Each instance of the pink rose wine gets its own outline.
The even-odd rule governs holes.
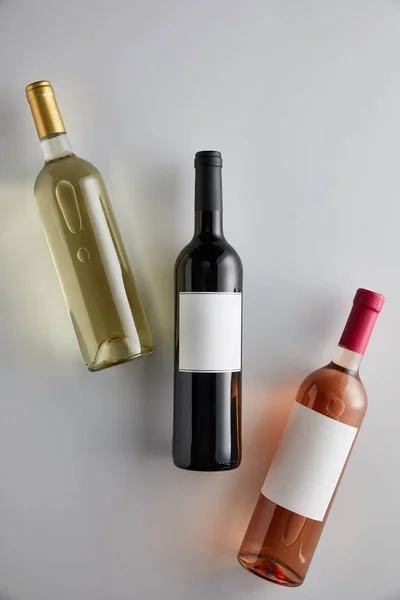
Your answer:
[[[239,552],[238,559],[241,565],[254,574],[281,585],[297,586],[303,583],[322,532],[337,490],[367,408],[367,396],[359,375],[359,368],[376,320],[384,304],[384,296],[364,289],[357,289],[351,311],[332,362],[310,374],[301,384],[291,414],[270,468]]]

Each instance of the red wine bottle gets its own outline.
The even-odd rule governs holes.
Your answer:
[[[359,368],[377,317],[383,306],[384,299],[382,295],[360,288],[355,295],[353,306],[332,362],[309,375],[301,385],[285,430],[273,460],[238,555],[239,562],[249,571],[268,580],[287,586],[298,586],[303,582],[322,532],[338,487],[367,408],[367,396],[359,375]]]
[[[221,177],[222,157],[218,151],[202,151],[195,155],[195,232],[192,240],[179,254],[175,267],[175,346],[173,458],[176,466],[185,469],[201,471],[216,471],[233,469],[239,466],[241,459],[241,391],[242,309],[242,263],[237,253],[224,238],[222,223],[222,181]]]

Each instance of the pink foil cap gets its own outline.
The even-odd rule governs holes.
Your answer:
[[[339,346],[363,355],[365,352],[377,318],[379,313],[382,309],[385,299],[381,294],[360,288],[357,291],[353,301],[353,306],[339,342]]]

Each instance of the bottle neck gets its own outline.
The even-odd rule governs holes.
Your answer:
[[[223,236],[223,228],[222,211],[195,211],[195,234],[197,235],[206,233],[221,237]]]
[[[63,157],[74,155],[67,133],[60,133],[47,138],[40,139],[40,143],[44,154],[44,158],[46,163]]]
[[[358,372],[376,321],[379,313],[383,306],[384,301],[384,297],[380,294],[361,288],[357,290],[353,301],[353,305],[342,334],[335,355],[333,359],[333,363],[348,370]]]
[[[353,371],[358,373],[360,368],[363,357],[363,355],[342,347],[338,346],[332,360],[334,364],[347,370]]]
[[[221,166],[209,164],[205,164],[196,166],[195,185],[195,234],[208,233],[218,236],[223,236],[222,176],[221,171]]]

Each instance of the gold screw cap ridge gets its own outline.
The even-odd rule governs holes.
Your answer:
[[[41,80],[29,84],[26,88],[26,96],[29,103],[38,135],[40,139],[59,133],[63,133],[66,131],[57,103],[53,89],[49,81]]]

